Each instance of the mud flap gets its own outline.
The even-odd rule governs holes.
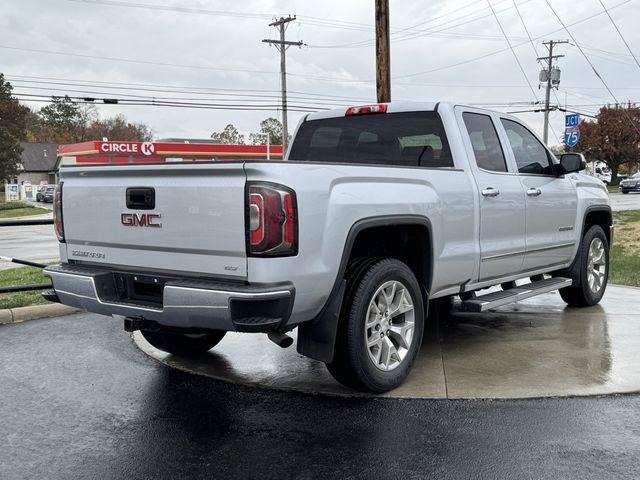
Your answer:
[[[323,311],[314,320],[303,323],[298,327],[297,346],[298,353],[325,363],[330,363],[333,359],[336,336],[341,307],[346,288],[346,280],[342,280],[339,289]]]

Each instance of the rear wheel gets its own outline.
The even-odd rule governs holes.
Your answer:
[[[165,352],[180,356],[193,356],[202,355],[219,343],[225,335],[226,331],[217,331],[212,333],[198,334],[186,334],[163,332],[157,332],[146,330],[140,330],[143,337],[154,347]]]
[[[597,304],[604,294],[608,280],[609,266],[609,245],[603,229],[597,224],[588,229],[583,238],[575,262],[579,262],[575,266],[577,270],[578,281],[571,286],[560,290],[561,297],[568,305],[583,307]]]
[[[369,266],[358,275],[351,278],[341,316],[333,361],[326,365],[332,376],[341,383],[352,388],[378,393],[385,392],[401,385],[411,370],[419,350],[423,334],[424,312],[422,296],[419,285],[412,271],[403,263],[394,259],[384,259]]]

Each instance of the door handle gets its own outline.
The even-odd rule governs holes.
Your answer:
[[[482,195],[486,197],[495,197],[499,195],[499,190],[492,187],[487,187],[481,191]]]
[[[526,193],[527,193],[528,196],[538,196],[542,193],[540,189],[538,188],[529,188]]]

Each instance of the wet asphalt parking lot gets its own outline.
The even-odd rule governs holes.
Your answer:
[[[639,479],[640,473],[640,397],[634,395],[614,397],[501,401],[360,399],[278,392],[234,385],[173,370],[143,355],[116,321],[89,313],[0,327],[0,479],[28,479],[301,478],[457,479],[462,478]]]

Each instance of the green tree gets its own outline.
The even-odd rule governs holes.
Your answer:
[[[628,103],[625,107],[619,105],[602,107],[596,117],[596,121],[584,121],[580,123],[580,139],[576,147],[576,151],[582,151],[589,160],[600,160],[606,163],[611,169],[611,185],[618,185],[618,172],[622,166],[634,164],[640,161],[640,108]]]
[[[4,75],[0,72],[0,180],[6,179],[17,174],[19,166],[22,149],[19,142],[26,138],[27,117],[29,113],[29,109],[18,102],[12,95],[13,88],[10,83],[5,81]]]
[[[251,133],[249,137],[250,143],[254,145],[265,145],[268,143],[271,145],[283,145],[283,127],[281,122],[276,118],[271,117],[264,120],[260,123],[260,131],[256,133]],[[269,142],[266,142],[268,138]]]
[[[71,143],[77,141],[78,137],[78,127],[81,122],[81,111],[79,106],[71,100],[68,96],[60,97],[52,96],[52,103],[44,107],[40,110],[39,114],[44,125],[45,134],[48,138],[48,141],[54,143]]]
[[[239,132],[237,128],[232,124],[227,124],[222,132],[212,132],[211,137],[216,143],[227,144],[245,144],[245,136]]]

